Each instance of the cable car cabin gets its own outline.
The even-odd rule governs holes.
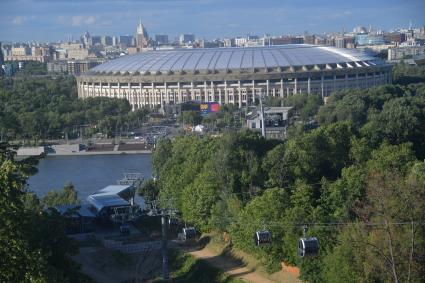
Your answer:
[[[185,240],[190,240],[195,239],[196,235],[196,231],[195,228],[191,227],[186,227],[188,228],[183,228],[183,233]]]
[[[315,237],[312,237],[308,238],[300,238],[298,244],[298,252],[300,257],[316,256],[319,252],[319,243],[317,238]]]
[[[170,227],[175,226],[177,226],[179,224],[179,220],[176,218],[170,218],[168,219],[169,225]]]
[[[256,246],[259,246],[269,244],[271,243],[271,233],[268,231],[257,231],[254,235],[254,242]]]

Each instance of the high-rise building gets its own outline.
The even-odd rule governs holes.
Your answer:
[[[235,39],[233,38],[226,38],[223,40],[224,46],[225,47],[234,47],[235,45]]]
[[[113,41],[111,36],[102,36],[101,39],[101,44],[104,46],[109,46],[113,45]]]
[[[1,41],[0,43],[0,66],[4,64],[4,58],[2,46]],[[1,73],[1,69],[0,71]]]
[[[194,43],[195,41],[195,35],[193,34],[181,34],[179,38],[179,42],[181,45],[189,43]]]
[[[346,46],[345,38],[341,36],[340,37],[336,37],[335,40],[335,47],[340,48],[345,48]]]
[[[100,44],[101,44],[101,36],[92,36],[92,43],[93,45]]]
[[[140,19],[137,27],[136,34],[136,46],[139,48],[146,48],[148,45],[148,41],[149,41],[147,32]]]
[[[156,34],[155,36],[155,40],[157,43],[158,44],[168,44],[168,35],[160,34]]]
[[[130,35],[121,35],[119,38],[119,42],[121,46],[121,48],[126,48],[134,45],[133,44],[134,37]]]
[[[4,59],[2,47],[1,42],[0,43],[0,76],[3,76],[4,75],[4,71],[2,66],[4,65]]]
[[[88,31],[86,31],[86,32],[81,38],[82,43],[87,47],[85,48],[87,48],[93,45],[91,36],[90,35]]]
[[[113,36],[112,39],[112,44],[113,46],[117,46],[119,42],[119,39],[115,36]]]

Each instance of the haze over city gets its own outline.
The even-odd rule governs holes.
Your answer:
[[[88,0],[62,1],[40,0],[1,0],[0,5],[1,14],[0,19],[0,40],[5,41],[51,41],[66,40],[71,36],[76,39],[87,29],[93,34],[105,35],[133,34],[135,24],[140,17],[151,34],[167,34],[174,36],[183,33],[193,33],[200,37],[209,38],[239,36],[247,34],[300,34],[306,31],[317,33],[350,30],[356,26],[370,26],[386,30],[399,27],[408,27],[410,20],[414,26],[419,26],[424,21],[425,1],[420,0],[338,1],[321,1],[307,0],[297,1],[267,0],[263,1],[247,0],[228,1],[224,0],[143,0],[139,1],[125,0]]]

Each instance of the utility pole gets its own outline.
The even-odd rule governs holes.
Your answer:
[[[264,113],[263,102],[263,94],[260,94],[259,98],[260,102],[260,114],[262,126],[262,135],[265,139],[266,137],[266,130]]]
[[[161,248],[162,256],[162,264],[163,278],[166,282],[167,281],[169,280],[168,263],[167,244],[167,218],[164,212],[163,211],[161,219],[162,229],[162,244]]]

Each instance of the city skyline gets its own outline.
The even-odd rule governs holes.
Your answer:
[[[425,2],[413,0],[405,1],[394,0],[388,1],[358,1],[354,3],[340,3],[336,1],[316,1],[308,0],[300,1],[296,6],[290,5],[290,1],[267,0],[263,1],[238,0],[230,2],[223,0],[214,1],[206,0],[162,0],[158,1],[146,0],[138,1],[130,0],[82,1],[20,0],[16,1],[6,0],[0,3],[0,9],[4,12],[0,19],[0,41],[64,41],[71,35],[75,40],[87,29],[91,34],[107,35],[135,34],[135,27],[140,18],[152,38],[156,34],[166,34],[173,36],[183,33],[193,33],[198,37],[212,38],[227,37],[249,34],[300,34],[307,30],[311,33],[335,32],[344,29],[349,31],[359,25],[376,27],[385,30],[401,27],[408,27],[410,20],[414,26],[424,26],[425,18],[421,11],[425,10]]]

